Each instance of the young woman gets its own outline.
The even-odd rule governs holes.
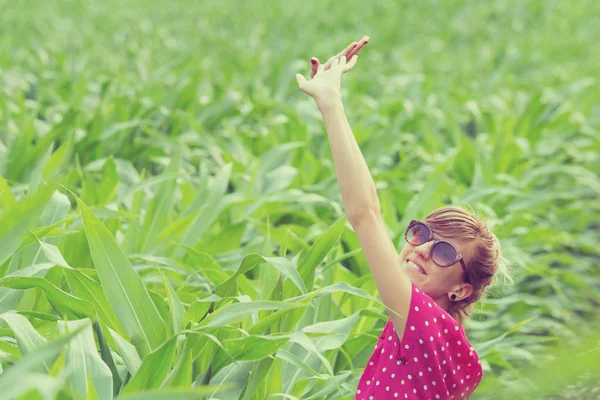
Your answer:
[[[372,400],[391,399],[467,399],[481,382],[483,371],[476,352],[467,339],[462,324],[503,262],[498,239],[475,214],[458,207],[448,206],[432,212],[422,221],[412,220],[405,231],[406,243],[398,256],[384,224],[374,183],[344,113],[340,92],[341,75],[355,67],[358,52],[368,43],[369,37],[364,37],[321,65],[316,58],[312,59],[311,80],[306,80],[301,74],[296,75],[299,88],[314,99],[321,113],[330,143],[345,212],[358,237],[382,301],[388,308],[389,319],[363,372],[356,391],[356,399]]]

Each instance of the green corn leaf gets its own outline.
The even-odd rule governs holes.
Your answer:
[[[96,310],[93,304],[87,301],[74,296],[61,290],[44,278],[36,277],[7,277],[0,280],[0,286],[15,289],[26,289],[37,288],[41,289],[48,300],[58,313],[65,313],[73,317],[78,318],[88,317],[96,319]]]
[[[40,387],[43,379],[44,385],[42,387],[46,388],[46,379],[47,375],[36,374],[32,375],[41,365],[51,365],[64,348],[83,328],[79,328],[55,339],[51,342],[40,346],[33,352],[25,356],[18,362],[0,375],[0,392],[7,399],[13,398],[36,387]],[[37,379],[31,380],[33,378],[40,378],[39,382]],[[50,387],[56,389],[56,385]],[[63,386],[60,382],[58,387]],[[63,375],[62,379],[67,378]],[[52,399],[55,397],[48,397]]]
[[[133,345],[128,342],[123,338],[115,331],[109,328],[109,331],[117,346],[119,352],[129,372],[133,376],[135,376],[140,367],[142,362],[136,349]]]
[[[77,199],[82,215],[86,235],[96,270],[106,296],[113,310],[142,356],[161,345],[166,339],[166,327],[157,309],[141,279],[126,256],[119,247],[108,230],[102,223],[87,207],[81,200]]]
[[[91,391],[95,392],[99,400],[111,400],[113,396],[113,386],[112,374],[109,368],[100,357],[97,350],[92,329],[92,325],[90,320],[86,319],[71,321],[57,321],[58,330],[62,334],[74,330],[81,330],[72,340],[66,355],[66,363],[72,368],[72,372],[69,377],[69,381],[75,391],[82,397],[87,395]],[[88,376],[90,377],[93,384],[93,389],[89,387]]]
[[[18,249],[23,237],[27,231],[35,226],[43,210],[46,203],[50,198],[55,188],[51,186],[44,186],[32,196],[13,204],[13,207],[5,208],[3,213],[0,216],[0,221],[3,221],[0,225],[0,266]]]
[[[154,389],[160,387],[167,374],[172,367],[176,351],[177,337],[173,336],[143,359],[142,363],[138,371],[131,381],[126,385],[123,394],[132,394],[143,390]]]

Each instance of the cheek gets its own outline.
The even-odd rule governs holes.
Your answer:
[[[454,265],[447,268],[443,268],[437,267],[438,276],[443,277],[444,281],[447,282],[456,282],[459,280],[460,276],[460,271],[457,271],[455,265]]]

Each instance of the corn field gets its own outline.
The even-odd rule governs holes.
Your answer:
[[[175,0],[171,2],[59,0],[14,2],[0,0],[0,399],[191,399],[252,400],[275,399],[353,399],[360,376],[387,319],[357,238],[343,210],[327,138],[316,105],[296,87],[295,73],[308,74],[310,56],[326,59],[363,35],[372,37],[353,70],[343,77],[343,98],[347,116],[376,184],[386,226],[399,251],[406,223],[446,204],[472,205],[500,239],[505,257],[510,261],[509,275],[498,276],[464,328],[482,360],[485,376],[472,399],[600,399],[600,93],[600,8],[593,0],[421,1],[255,1]]]

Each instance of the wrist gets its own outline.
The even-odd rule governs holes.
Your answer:
[[[332,107],[338,106],[342,103],[342,99],[340,91],[332,91],[334,90],[328,92],[320,94],[319,96],[315,97],[315,101],[320,111],[322,112]]]

